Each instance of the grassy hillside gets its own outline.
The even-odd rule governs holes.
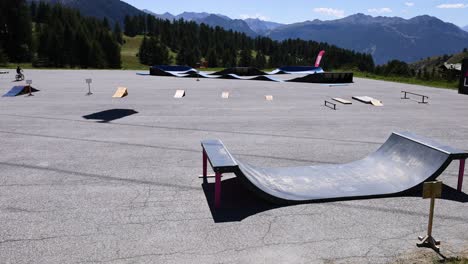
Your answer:
[[[426,68],[428,71],[432,71],[433,68],[437,68],[442,65],[446,62],[450,64],[462,63],[461,62],[463,59],[468,57],[468,52],[467,52],[456,53],[458,54],[439,56],[429,57],[416,62],[410,64],[410,67],[416,70],[416,71],[420,69]]]
[[[453,81],[449,81],[442,79],[435,79],[427,78],[429,79],[411,77],[393,76],[384,76],[378,75],[371,73],[360,72],[356,70],[353,70],[355,76],[358,77],[380,80],[396,82],[412,84],[427,86],[441,88],[458,89],[458,80]],[[440,72],[440,67],[446,62],[452,64],[461,63],[462,59],[468,57],[468,52],[461,52],[456,54],[430,57],[421,60],[413,63],[409,64],[409,68],[414,70],[416,72],[421,71],[425,71],[430,74],[434,71],[436,74]]]
[[[424,80],[419,79],[411,77],[390,76],[386,76],[376,75],[372,73],[368,73],[364,72],[354,71],[354,75],[355,77],[386,81],[402,83],[418,85],[427,86],[432,87],[439,88],[458,89],[458,81],[450,82],[446,81]]]
[[[124,43],[122,46],[121,51],[122,69],[126,69],[139,70],[148,69],[147,65],[142,65],[139,61],[138,57],[137,56],[139,49],[140,46],[143,39],[143,36],[138,36],[132,37],[124,36]]]
[[[460,63],[461,63],[464,58],[468,58],[468,51],[466,52],[464,52],[452,55],[448,60],[447,63],[451,64]]]
[[[123,36],[125,42],[122,46],[121,51],[122,69],[137,70],[147,70],[148,66],[140,63],[137,55],[139,51],[140,46],[143,40],[143,35],[138,35],[134,37]],[[169,53],[173,60],[174,64],[177,54],[170,50],[169,49]]]

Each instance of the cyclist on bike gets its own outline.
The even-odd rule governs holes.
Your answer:
[[[17,81],[25,79],[24,78],[23,71],[19,65],[18,64],[16,71],[17,72],[16,79]]]

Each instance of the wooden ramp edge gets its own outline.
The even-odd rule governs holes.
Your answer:
[[[122,98],[128,95],[128,91],[126,87],[118,87],[116,91],[112,97],[115,98]]]
[[[372,101],[371,99],[371,104],[375,106],[380,106],[378,107],[383,106],[383,104],[380,100],[374,99]]]
[[[185,95],[185,90],[176,90],[176,94],[175,92],[174,98],[181,98],[185,97],[186,93]]]
[[[343,104],[352,104],[352,102],[341,98],[332,98],[333,100]]]

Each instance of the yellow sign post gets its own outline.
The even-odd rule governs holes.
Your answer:
[[[434,216],[435,198],[440,198],[442,193],[442,181],[435,181],[433,182],[428,182],[424,183],[423,188],[423,199],[431,199],[429,219],[428,228],[428,234],[424,237],[419,236],[420,243],[417,244],[418,247],[426,247],[431,248],[438,252],[440,251],[440,241],[435,240],[432,236],[433,220]]]

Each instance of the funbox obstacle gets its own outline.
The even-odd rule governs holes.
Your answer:
[[[176,90],[176,94],[175,92],[174,98],[181,98],[185,97],[186,93],[185,95],[185,90]]]
[[[226,99],[228,99],[230,95],[230,93],[228,92],[222,92],[221,98]]]
[[[116,91],[112,97],[115,98],[122,98],[128,96],[128,89],[125,87],[118,87]]]
[[[468,153],[439,143],[427,138],[407,132],[392,133],[385,143],[375,152],[361,160],[345,164],[336,164],[298,167],[272,168],[265,168],[251,165],[241,161],[232,155],[220,140],[205,140],[201,142],[203,154],[203,176],[207,176],[207,168],[208,160],[215,174],[215,207],[219,207],[221,203],[221,174],[226,173],[234,173],[249,190],[261,197],[273,202],[282,204],[329,200],[338,200],[368,197],[379,197],[398,194],[412,189],[427,181],[433,181],[444,171],[453,160],[460,160],[458,191],[461,191],[463,178],[465,161],[468,157]]]

